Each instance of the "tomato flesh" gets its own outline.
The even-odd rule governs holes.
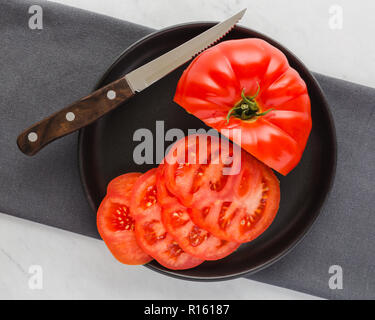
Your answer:
[[[115,202],[107,195],[103,200],[97,212],[97,225],[99,233],[110,251],[116,259],[122,263],[132,265],[138,265],[147,263],[152,260],[152,257],[145,253],[139,246],[136,240],[134,229],[135,229],[134,219],[131,214],[129,208],[130,204],[129,197],[126,201],[127,197],[123,197],[121,203]]]
[[[193,207],[191,213],[192,220],[201,227],[207,230],[216,236],[227,241],[248,242],[256,238],[264,232],[270,225],[274,219],[278,210],[280,198],[280,194],[279,183],[276,177],[270,169],[249,155],[245,154],[239,179],[234,183],[233,188],[234,191],[231,196],[218,200],[212,201],[208,199],[193,203]]]
[[[182,249],[186,252],[192,255],[200,258],[204,260],[216,260],[224,258],[233,252],[239,247],[240,243],[222,240],[214,236],[207,231],[194,224],[189,214],[189,209],[180,203],[176,197],[169,193],[164,182],[164,167],[161,165],[158,170],[157,188],[158,200],[162,207],[162,221],[168,233],[172,235]]]
[[[127,203],[131,194],[132,189],[135,182],[142,174],[137,172],[132,172],[134,173],[127,173],[119,176],[110,181],[107,187],[107,195],[111,197],[111,199],[119,203],[124,202],[124,201]]]
[[[203,135],[198,134],[196,135],[191,135],[176,142],[170,150],[165,159],[164,179],[167,187],[185,206],[190,207],[194,201],[199,201],[199,198],[214,197],[220,198],[224,197],[232,192],[231,184],[227,182],[233,180],[233,176],[221,174],[224,169],[230,169],[231,164],[225,162],[230,162],[231,157],[233,157],[232,164],[236,163],[239,158],[241,153],[240,148],[236,148],[237,153],[233,153],[233,145],[228,143],[227,153],[222,146],[221,139],[215,136]],[[178,152],[178,157],[172,156]],[[192,155],[195,155],[191,161]],[[184,148],[184,152],[180,151]]]
[[[154,258],[162,265],[170,269],[179,270],[192,268],[202,263],[204,260],[193,256],[185,252],[166,229],[162,222],[161,207],[157,200],[157,194],[156,179],[157,169],[152,169],[143,175],[136,183],[133,189],[132,196],[131,209],[134,215],[136,221],[135,226],[135,232],[137,240],[142,249]]]

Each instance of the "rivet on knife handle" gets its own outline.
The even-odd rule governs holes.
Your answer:
[[[122,78],[94,92],[90,95],[74,103],[69,106],[37,123],[20,134],[17,140],[18,147],[24,153],[31,156],[35,154],[46,145],[56,139],[64,136],[88,125],[115,108],[126,100],[134,95],[126,79]]]

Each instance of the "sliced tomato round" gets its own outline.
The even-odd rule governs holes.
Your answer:
[[[97,212],[97,225],[99,233],[110,251],[116,259],[122,263],[130,265],[137,265],[144,264],[152,260],[152,257],[145,253],[139,246],[136,240],[134,229],[134,220],[130,212],[129,205],[130,200],[128,196],[125,195],[120,203],[112,201],[110,197],[106,196],[103,200]]]
[[[115,201],[120,203],[125,201],[125,204],[129,202],[132,189],[135,182],[143,173],[133,172],[131,173],[127,173],[119,176],[110,181],[107,187],[107,195],[111,197],[111,199]]]
[[[194,224],[189,214],[189,209],[180,203],[177,198],[170,193],[166,188],[163,175],[165,166],[161,165],[158,170],[157,189],[157,194],[158,200],[162,207],[162,221],[167,231],[177,242],[184,251],[203,260],[216,260],[224,258],[233,252],[239,247],[239,243],[219,239],[203,229]]]
[[[192,153],[194,149],[197,153],[202,146],[204,139],[196,139],[196,144],[190,143],[186,138],[179,141],[170,150],[166,158],[164,173],[165,184],[168,190],[179,199],[185,205],[190,208],[190,216],[196,225],[223,240],[243,243],[254,239],[267,229],[272,222],[278,210],[280,195],[279,183],[272,170],[246,152],[232,145],[228,152],[224,152],[221,139],[215,138],[209,138],[210,145],[206,163],[196,162],[179,163],[170,160],[181,154],[185,156]],[[226,157],[232,158],[232,162],[227,161]],[[223,169],[230,169],[231,171],[225,173]],[[184,146],[185,153],[181,152]]]
[[[280,195],[279,181],[270,168],[261,163],[249,154],[244,154],[242,164],[241,172],[238,179],[234,182],[232,195],[219,200],[212,201],[201,199],[193,204],[191,214],[192,220],[198,225],[218,237],[229,241],[248,242],[256,238],[264,232],[271,224],[275,217],[279,207]]]
[[[176,142],[170,149],[164,161],[165,165],[164,173],[165,181],[168,190],[178,198],[185,206],[190,207],[201,198],[205,199],[222,198],[232,193],[232,185],[237,175],[230,172],[231,170],[240,169],[241,149],[236,147],[226,139],[203,134],[197,134],[188,136]]]
[[[189,269],[201,264],[204,260],[193,256],[185,252],[167,231],[162,222],[161,213],[161,207],[157,199],[157,194],[156,177],[157,169],[152,169],[140,177],[135,184],[132,193],[131,209],[134,215],[136,221],[135,226],[135,232],[137,241],[141,248],[155,259],[162,265],[167,268],[175,270]]]

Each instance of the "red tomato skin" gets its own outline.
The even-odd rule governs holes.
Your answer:
[[[218,260],[223,258],[234,252],[240,245],[239,243],[235,242],[224,241],[216,237],[194,224],[190,216],[189,209],[180,203],[176,197],[169,193],[166,187],[164,174],[163,165],[160,165],[157,173],[157,180],[158,200],[161,205],[161,209],[162,221],[166,229],[174,238],[183,250],[188,253],[203,260]],[[178,217],[174,216],[178,213]]]
[[[131,209],[134,214],[136,222],[135,229],[136,238],[139,245],[142,249],[166,268],[174,270],[182,270],[195,267],[204,262],[204,260],[193,256],[183,251],[171,235],[167,231],[162,223],[161,212],[161,207],[157,201],[148,207],[142,207],[142,202],[147,193],[147,190],[151,187],[156,187],[156,179],[157,169],[151,169],[139,178],[134,186],[132,194]],[[170,252],[177,252],[181,252],[175,257],[171,257]],[[150,232],[149,228],[152,228],[152,232]]]
[[[261,39],[251,38],[225,41],[208,49],[195,58],[180,78],[174,98],[175,102],[210,126],[214,128],[235,142],[258,159],[283,175],[288,174],[299,162],[306,145],[312,126],[310,104],[307,88],[305,83],[296,71],[290,67],[285,55],[279,50]],[[255,99],[262,113],[273,107],[274,110],[254,121],[245,121],[232,116],[228,123],[226,118],[229,110],[241,99],[241,93],[244,88],[246,96],[253,96],[256,92],[259,83],[260,91]],[[240,129],[242,134],[240,142],[225,129]]]
[[[111,208],[112,206],[117,205],[107,196],[102,201],[98,210],[97,217],[97,223],[98,231],[113,256],[121,263],[129,265],[140,265],[145,264],[152,260],[152,257],[147,254],[139,247],[135,237],[134,230],[129,230],[119,231],[114,230],[109,217]]]

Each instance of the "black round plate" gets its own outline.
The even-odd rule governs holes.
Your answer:
[[[281,197],[280,208],[276,218],[267,231],[254,241],[243,245],[234,253],[222,260],[207,262],[193,269],[181,271],[168,270],[154,261],[146,265],[152,269],[173,276],[193,280],[221,280],[236,277],[262,269],[282,257],[302,239],[316,218],[333,182],[336,162],[336,142],[334,124],[325,98],[318,83],[304,65],[290,52],[272,39],[246,28],[236,26],[223,40],[252,37],[262,38],[283,51],[292,67],[296,69],[305,81],[307,85],[312,104],[313,128],[303,158],[297,167],[286,177],[278,175],[281,186]],[[79,160],[82,183],[92,209],[96,211],[105,193],[107,183],[116,176],[128,172],[137,171],[144,172],[157,165],[136,165],[133,160],[133,149],[139,142],[133,142],[133,133],[140,128],[148,128],[155,134],[156,120],[165,121],[165,131],[171,128],[180,128],[186,133],[189,128],[207,128],[202,122],[174,103],[173,98],[178,79],[187,65],[186,64],[134,97],[123,105],[86,128],[81,130],[79,138]],[[134,69],[172,49],[213,26],[213,23],[195,23],[171,27],[147,36],[127,49],[111,67],[98,83],[97,88],[115,80]]]

